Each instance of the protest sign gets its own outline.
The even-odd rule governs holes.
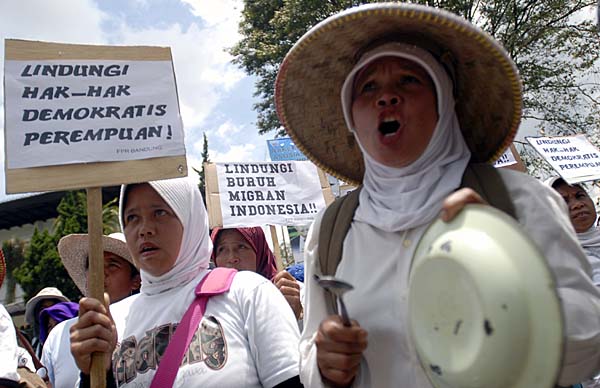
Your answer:
[[[505,168],[523,172],[527,172],[526,168],[523,163],[513,143],[508,147],[503,154],[498,158],[494,164],[494,167],[499,168]]]
[[[600,151],[582,134],[560,137],[526,137],[527,140],[534,148],[554,169],[567,183],[571,184],[598,179],[600,179]]]
[[[293,142],[291,138],[277,138],[275,139],[267,140],[269,155],[272,161],[282,161],[289,160],[304,161],[308,159],[297,147]]]
[[[334,199],[324,173],[316,168],[310,161],[289,161],[287,162],[250,162],[205,164],[207,203],[211,228],[218,226],[229,227],[267,225],[305,225],[311,222],[319,211]]]
[[[76,45],[16,40],[5,40],[5,160],[7,193],[115,185],[120,183],[187,175],[183,132],[177,97],[170,48]]]

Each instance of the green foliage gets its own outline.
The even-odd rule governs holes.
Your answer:
[[[549,135],[588,133],[591,129],[600,127],[600,114],[598,74],[600,50],[600,42],[593,21],[585,11],[595,4],[595,0],[418,0],[414,2],[446,9],[462,16],[484,29],[503,44],[519,68],[524,84],[524,118],[535,120],[537,129]],[[274,131],[280,136],[285,133],[276,115],[273,97],[274,83],[279,65],[290,48],[309,28],[328,16],[353,5],[377,1],[269,0],[246,0],[239,29],[243,37],[231,50],[237,64],[249,74],[256,76],[255,95],[260,101],[254,105],[258,115],[259,134]]]
[[[202,166],[201,170],[193,169],[199,176],[199,183],[198,185],[203,198],[204,202],[206,206],[206,191],[205,168],[204,163],[208,163],[210,162],[208,150],[208,143],[206,133],[203,133],[203,150],[201,154],[202,158]]]
[[[57,208],[58,216],[54,223],[52,233],[46,230],[40,231],[36,228],[32,237],[25,251],[25,257],[23,262],[14,272],[15,278],[23,288],[27,300],[42,288],[51,286],[56,287],[72,300],[78,300],[80,296],[79,291],[63,266],[56,247],[61,237],[74,233],[87,233],[88,229],[87,220],[87,203],[85,191],[69,191],[62,199]],[[103,233],[108,234],[119,230],[118,219],[118,211],[115,198],[103,206]]]
[[[6,286],[6,290],[5,303],[8,304],[14,302],[15,296],[16,281],[13,273],[15,269],[24,263],[25,242],[19,239],[11,239],[3,242],[2,247],[6,262],[6,276],[5,280]]]
[[[25,262],[18,268],[14,272],[15,277],[25,292],[25,300],[29,299],[44,287],[56,287],[62,291],[64,295],[73,300],[78,300],[80,296],[79,291],[69,276],[62,264],[56,248],[59,237],[50,233],[46,230],[40,231],[36,227],[25,253]]]

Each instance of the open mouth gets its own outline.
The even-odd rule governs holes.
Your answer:
[[[571,218],[576,218],[585,217],[589,215],[589,213],[584,211],[585,212],[580,212],[572,214]]]
[[[157,247],[156,247],[152,244],[145,244],[141,247],[140,252],[141,254],[154,251],[158,249]]]
[[[400,127],[400,123],[396,120],[391,120],[387,121],[388,120],[381,122],[378,128],[379,131],[382,135],[386,136],[395,134],[399,129]]]

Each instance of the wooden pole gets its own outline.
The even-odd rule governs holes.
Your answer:
[[[104,265],[102,241],[102,192],[100,187],[87,188],[87,203],[88,223],[89,245],[89,282],[88,284],[89,296],[98,300],[104,303]],[[92,354],[92,361],[90,374],[91,380],[91,388],[102,388],[106,387],[106,371],[104,359],[104,354],[96,352]]]
[[[270,225],[271,236],[273,241],[273,247],[274,247],[273,251],[276,259],[276,264],[278,272],[279,271],[283,270],[283,266],[281,252],[278,240],[276,227],[274,225]]]

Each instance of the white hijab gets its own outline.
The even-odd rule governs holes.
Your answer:
[[[358,208],[353,219],[389,232],[406,230],[431,222],[440,212],[443,199],[460,186],[464,171],[470,159],[471,154],[463,138],[455,111],[452,82],[444,69],[433,57],[430,53],[416,46],[393,42],[385,44],[365,53],[359,62],[349,74],[344,83],[341,95],[345,121],[361,148],[365,164],[365,174]],[[400,57],[413,61],[423,67],[432,79],[436,87],[438,111],[439,118],[431,139],[423,154],[415,161],[406,167],[398,168],[386,166],[376,161],[365,150],[356,134],[352,117],[352,91],[355,75],[364,67],[378,58],[387,56]]]
[[[173,179],[147,182],[173,210],[183,226],[183,234],[179,254],[172,269],[160,276],[154,276],[141,269],[140,271],[142,282],[141,292],[150,295],[157,294],[186,284],[193,279],[203,270],[208,268],[212,247],[212,243],[209,236],[208,218],[198,186],[189,178],[178,178]],[[121,226],[123,230],[123,216],[126,199],[125,194],[128,186],[124,184],[121,188],[119,207],[119,213]]]
[[[595,248],[600,248],[600,227],[593,225],[586,231],[581,233],[577,233],[577,236],[581,244],[584,248],[594,247]]]

